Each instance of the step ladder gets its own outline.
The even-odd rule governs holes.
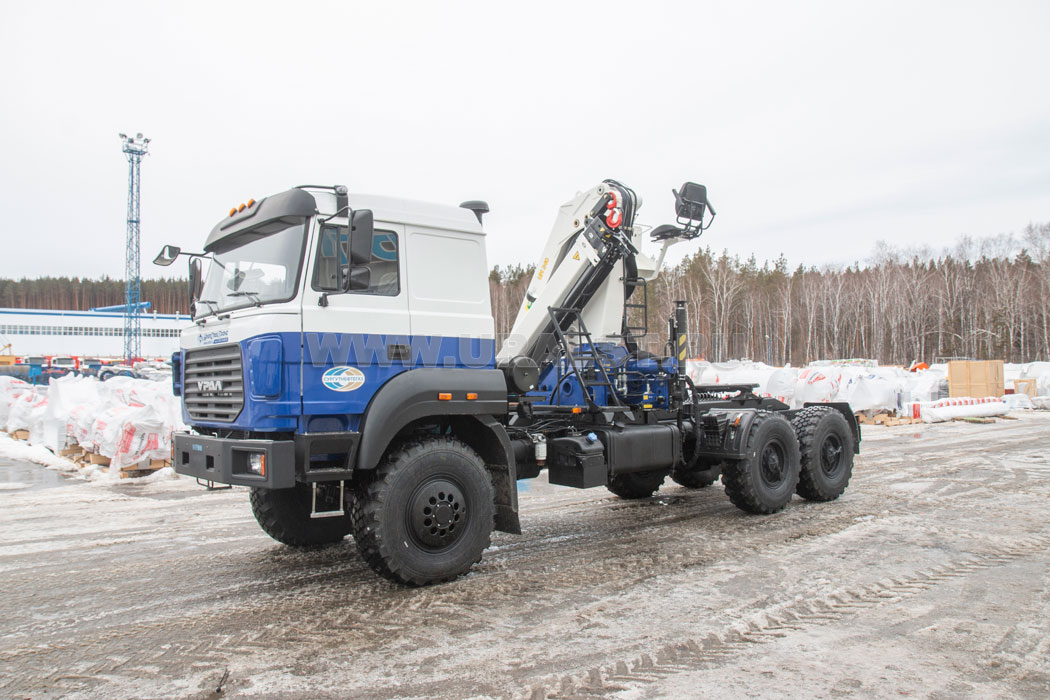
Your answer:
[[[636,301],[624,301],[624,320],[622,338],[630,350],[632,346],[637,350],[637,340],[646,338],[648,331],[648,313],[647,282],[643,277],[622,277],[625,288],[631,288],[635,290],[629,298]],[[631,309],[641,309],[642,325],[638,326],[629,325]],[[641,302],[637,301],[640,288]]]
[[[554,404],[561,389],[562,380],[570,375],[574,375],[582,388],[584,397],[591,412],[598,412],[603,409],[594,400],[590,389],[599,386],[608,388],[608,395],[617,407],[626,408],[618,396],[588,330],[583,322],[580,309],[549,306],[548,311],[552,321],[555,335],[561,350],[562,357],[559,363],[559,368],[563,366],[561,362],[567,362],[568,371],[563,373],[559,370],[558,381],[550,400]],[[586,356],[592,360],[595,370],[591,379],[586,378],[582,369],[582,361]],[[574,356],[571,338],[575,339],[577,348],[587,347],[587,351]]]

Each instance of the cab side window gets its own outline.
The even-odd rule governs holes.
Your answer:
[[[350,289],[348,293],[386,296],[398,296],[400,292],[399,261],[399,243],[397,233],[390,231],[376,230],[373,235],[369,262],[354,267],[368,269],[368,287],[361,289]],[[333,226],[325,225],[320,232],[312,287],[318,291],[335,291],[340,289],[341,280],[347,280],[351,273],[349,261],[350,243],[346,226]]]

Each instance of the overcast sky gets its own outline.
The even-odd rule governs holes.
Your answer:
[[[5,2],[0,26],[0,222],[4,244],[0,276],[123,276],[127,169],[117,132],[143,132],[154,140],[143,168],[142,211],[143,277],[186,272],[181,265],[164,270],[149,263],[163,242],[194,250],[231,205],[304,183],[347,184],[352,190],[457,204],[464,199],[486,199],[489,264],[528,263],[539,255],[559,204],[608,176],[623,181],[642,195],[641,221],[655,225],[673,220],[671,189],[690,179],[706,184],[719,217],[701,241],[677,247],[675,259],[703,245],[765,260],[785,254],[793,265],[864,261],[878,239],[900,246],[946,246],[961,236],[1020,231],[1029,221],[1050,222],[1050,2],[627,2],[576,3],[212,2],[205,3]]]

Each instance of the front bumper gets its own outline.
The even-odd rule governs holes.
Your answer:
[[[226,484],[275,489],[292,488],[296,481],[295,443],[290,440],[233,439],[177,433],[174,437],[174,468],[177,473],[207,481]],[[265,467],[263,475],[249,470],[249,459],[252,454],[265,456]]]
[[[221,438],[177,432],[174,437],[173,465],[177,473],[216,483],[275,489],[291,488],[297,483],[346,480],[351,478],[361,434],[354,432],[326,432],[322,433],[295,434],[291,440]],[[249,469],[249,458],[253,455],[262,455],[265,459],[265,470],[261,475]]]

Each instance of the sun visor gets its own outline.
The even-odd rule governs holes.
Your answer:
[[[256,203],[221,220],[211,231],[204,247],[206,253],[220,253],[244,244],[252,240],[265,237],[296,223],[301,219],[315,214],[317,205],[312,195],[301,189],[295,188],[263,199]]]

